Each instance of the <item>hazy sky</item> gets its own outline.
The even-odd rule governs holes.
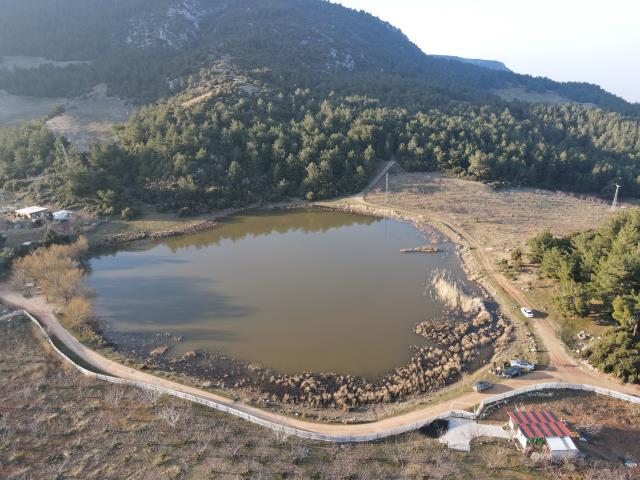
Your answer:
[[[559,81],[575,80],[592,82],[630,101],[640,102],[640,0],[538,0],[534,1],[514,0],[332,0],[348,7],[365,10],[398,27],[426,53],[501,60],[515,72],[546,76]]]

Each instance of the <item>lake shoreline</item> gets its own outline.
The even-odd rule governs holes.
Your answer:
[[[141,348],[141,343],[114,342],[110,345],[114,351],[126,357],[140,368],[168,372],[189,377],[202,388],[222,389],[258,405],[307,416],[344,418],[345,412],[364,421],[382,405],[396,409],[400,405],[437,393],[446,385],[454,384],[459,377],[449,373],[433,387],[406,387],[395,392],[381,393],[378,399],[370,396],[363,404],[335,403],[333,397],[316,406],[300,405],[306,401],[287,392],[298,389],[297,383],[316,383],[332,385],[331,390],[337,390],[336,386],[350,386],[347,390],[355,392],[373,384],[373,390],[386,384],[395,376],[397,380],[411,375],[411,371],[425,362],[430,353],[426,349],[412,348],[414,355],[408,364],[382,376],[376,381],[363,377],[325,373],[314,374],[303,372],[297,375],[283,375],[266,368],[210,352],[188,352],[179,359],[166,354],[172,346],[162,331],[157,333],[150,343]],[[218,227],[218,221],[249,210],[264,211],[301,209],[305,208],[340,211],[347,213],[382,218],[388,218],[410,225],[427,238],[442,240],[449,237],[432,225],[383,210],[361,209],[296,202],[264,206],[260,208],[250,207],[225,212],[216,216],[216,221],[202,221],[195,225],[203,225],[202,230]],[[483,353],[479,351],[474,354],[482,358],[481,363],[465,366],[461,371],[476,371],[496,353],[492,350],[488,356],[484,348]],[[194,233],[187,227],[175,231],[167,236],[139,238],[133,238],[129,241],[162,239]],[[453,242],[456,254],[466,273],[457,242]],[[107,244],[116,248],[126,242]],[[493,316],[496,321],[500,314],[496,311]],[[404,372],[398,377],[399,370]]]

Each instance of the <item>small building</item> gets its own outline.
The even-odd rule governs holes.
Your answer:
[[[551,460],[557,460],[578,456],[579,452],[573,441],[569,430],[554,414],[545,410],[540,411],[518,411],[508,412],[510,420],[509,424],[512,434],[523,449],[524,450],[538,446],[545,446]]]
[[[14,215],[18,218],[27,219],[35,222],[44,220],[48,217],[49,213],[47,208],[38,206],[33,206],[26,208],[15,210]]]
[[[55,221],[64,222],[71,220],[72,216],[73,216],[73,212],[68,210],[59,210],[61,211],[57,211],[52,214],[53,218]]]

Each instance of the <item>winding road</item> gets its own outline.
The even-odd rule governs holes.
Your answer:
[[[61,325],[54,314],[54,306],[48,303],[41,297],[26,298],[21,294],[11,290],[7,284],[1,284],[0,296],[6,303],[27,311],[38,320],[43,327],[70,351],[88,365],[113,377],[169,389],[207,402],[251,416],[259,421],[290,428],[302,432],[309,432],[321,435],[323,440],[336,441],[362,441],[373,436],[382,437],[394,434],[401,430],[423,425],[450,411],[453,404],[476,405],[494,395],[528,386],[554,382],[589,385],[632,395],[640,395],[640,386],[624,384],[577,363],[567,352],[549,319],[536,319],[532,322],[537,333],[549,355],[549,365],[544,369],[496,385],[487,393],[466,392],[457,397],[454,403],[449,399],[390,417],[367,423],[355,424],[329,424],[303,420],[271,412],[239,402],[211,392],[188,386],[125,366],[107,358],[85,346]],[[441,224],[459,234],[469,246],[474,247],[477,258],[484,272],[494,285],[500,288],[518,305],[525,305],[529,303],[524,293],[515,287],[494,268],[492,263],[472,237],[458,227],[434,216],[428,220]],[[365,198],[368,187],[362,194],[343,201],[381,210],[387,209],[408,218],[415,213],[368,203]],[[396,163],[392,161],[387,163],[371,185],[378,183]]]

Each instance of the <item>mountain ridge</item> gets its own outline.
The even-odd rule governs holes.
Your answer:
[[[58,69],[45,66],[34,72],[19,71],[0,75],[0,88],[16,94],[63,96],[86,92],[97,83],[107,82],[113,93],[140,103],[150,103],[177,93],[174,86],[210,65],[212,60],[227,56],[247,71],[261,71],[296,88],[323,85],[330,89],[378,97],[385,101],[390,87],[406,91],[418,99],[409,103],[421,108],[453,101],[487,103],[504,101],[494,94],[495,90],[514,87],[539,92],[552,91],[576,103],[590,103],[626,114],[638,114],[640,108],[594,85],[578,82],[555,82],[549,79],[516,74],[495,61],[426,55],[398,28],[371,15],[319,0],[6,0],[0,23],[0,55],[38,56],[58,60],[90,60],[92,64]]]
[[[488,69],[509,72],[514,72],[506,66],[503,62],[496,60],[492,60],[473,58],[467,58],[458,56],[448,55],[429,55],[434,57],[439,58],[466,63],[468,63]]]

